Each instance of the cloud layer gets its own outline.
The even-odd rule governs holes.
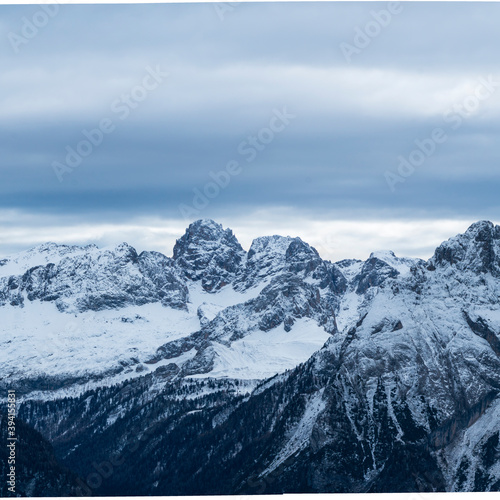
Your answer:
[[[367,3],[285,3],[197,4],[129,5],[62,5],[44,17],[40,6],[0,6],[0,40],[3,67],[0,76],[0,212],[3,220],[15,213],[14,232],[3,233],[0,254],[20,246],[36,215],[39,239],[48,240],[57,226],[67,234],[65,216],[75,228],[103,226],[120,241],[119,233],[140,220],[145,228],[168,222],[167,234],[179,232],[191,218],[212,217],[249,232],[256,219],[265,232],[290,230],[286,214],[295,213],[296,234],[306,236],[311,228],[336,238],[335,220],[377,226],[374,221],[440,221],[469,221],[500,218],[498,198],[499,167],[500,77],[498,59],[500,5],[493,3]],[[435,129],[441,129],[446,139],[433,145],[429,142]],[[420,256],[418,235],[405,251]],[[277,111],[294,117],[287,123],[272,121]],[[104,119],[111,123],[112,132],[95,134]],[[69,151],[82,151],[81,162],[68,162]],[[151,72],[168,73],[154,87]],[[362,255],[368,251],[369,238],[358,241]],[[355,49],[345,58],[345,43]],[[54,162],[68,168],[54,172]],[[393,224],[394,237],[402,228]]]

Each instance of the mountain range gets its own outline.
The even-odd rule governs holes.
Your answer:
[[[500,491],[500,227],[483,220],[440,245],[429,260],[396,257],[391,251],[372,253],[367,260],[326,261],[301,238],[266,236],[255,239],[247,253],[230,230],[208,219],[193,222],[175,245],[172,258],[157,252],[138,252],[125,242],[115,248],[45,244],[0,261],[0,348],[0,388],[17,391],[19,430],[24,430],[24,446],[42,450],[18,478],[20,490],[36,496],[78,495],[178,495],[331,492]]]

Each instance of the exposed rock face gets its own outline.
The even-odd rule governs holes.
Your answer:
[[[23,274],[0,277],[0,303],[18,306],[22,306],[25,300],[54,302],[60,311],[73,312],[96,311],[121,308],[130,305],[139,305],[160,301],[165,305],[176,308],[186,308],[188,290],[169,259],[157,252],[145,252],[139,256],[134,248],[124,243],[112,250],[99,250],[95,247],[86,248],[74,247],[61,249],[53,245],[46,245],[32,249],[31,254],[43,253],[50,249],[55,261],[27,269]]]
[[[163,305],[179,309],[185,309],[189,297],[187,285],[182,281],[180,274],[175,269],[172,261],[159,252],[142,252],[138,258],[138,266],[139,270],[146,280],[150,280],[153,285],[158,297]]]
[[[235,287],[239,289],[245,289],[254,286],[264,280],[268,280],[275,276],[285,273],[292,274],[302,279],[311,278],[318,281],[320,288],[328,288],[334,293],[340,293],[345,291],[347,281],[340,270],[336,265],[321,259],[317,251],[299,238],[275,236],[257,238],[253,241],[244,266],[238,276]]]
[[[398,271],[382,260],[373,256],[371,256],[364,264],[358,279],[357,293],[363,294],[371,287],[376,287],[382,285],[387,278],[394,278],[400,275]]]
[[[499,336],[500,332],[496,332],[488,325],[488,321],[484,320],[483,318],[479,317],[475,321],[464,311],[465,318],[468,324],[472,331],[485,340],[486,340],[494,352],[500,357],[500,338]]]
[[[200,220],[191,224],[184,235],[177,241],[174,250],[174,259],[177,266],[181,268],[188,279],[195,281],[201,280],[202,287],[205,291],[214,292],[231,283],[234,279],[237,271],[244,257],[245,253],[230,229],[224,230],[221,225],[209,220]]]
[[[273,357],[280,358],[278,371],[296,366],[321,346],[335,329],[335,309],[347,282],[337,266],[322,260],[314,249],[297,238],[268,237],[256,239],[247,256],[230,230],[210,220],[201,220],[192,224],[174,246],[174,259],[157,252],[142,252],[139,256],[134,248],[125,243],[115,248],[101,250],[95,246],[82,247],[47,244],[4,260],[0,273],[0,301],[14,326],[5,325],[5,332],[13,328],[18,334],[14,341],[6,340],[9,361],[0,369],[20,391],[34,391],[47,385],[56,388],[114,377],[119,380],[131,372],[152,371],[157,363],[176,362],[182,375],[210,372],[221,355],[216,345],[231,348],[233,342],[259,332],[271,332],[270,344],[275,345],[280,331],[290,332],[297,321],[312,320],[322,332],[304,333],[290,358],[271,347],[273,353],[259,364],[256,353],[230,353],[242,365],[239,371],[252,362],[257,378],[262,373],[275,373]],[[21,357],[16,361],[16,347],[22,345],[30,347],[20,351]],[[139,308],[145,305],[162,305],[164,310]],[[25,310],[19,316],[9,312],[13,306]],[[25,374],[20,368],[25,360],[31,360]],[[254,350],[261,350],[260,344],[253,342]],[[231,371],[231,362],[226,362],[226,370]]]
[[[468,271],[478,273],[490,273],[496,277],[500,277],[500,226],[494,226],[490,221],[481,221],[474,224],[463,234],[452,238],[438,247],[432,260],[438,266],[445,266],[450,264],[460,271]]]
[[[332,335],[336,330],[335,315],[332,305],[320,295],[320,289],[316,286],[306,283],[292,273],[284,273],[273,278],[257,297],[246,302],[225,308],[210,322],[199,307],[197,313],[203,328],[186,339],[167,343],[158,349],[158,359],[167,359],[174,358],[193,349],[197,351],[197,355],[184,366],[184,374],[189,375],[200,373],[208,373],[213,369],[215,353],[213,343],[229,346],[234,342],[249,336],[256,331],[268,332],[278,327],[283,328],[285,332],[290,332],[298,319],[310,318]]]

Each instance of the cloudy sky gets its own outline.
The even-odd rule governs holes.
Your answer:
[[[126,241],[141,250],[154,249],[171,255],[173,244],[192,220],[210,217],[232,228],[246,249],[254,236],[277,233],[299,236],[315,246],[325,258],[367,257],[371,251],[389,248],[402,255],[429,257],[434,247],[480,218],[500,222],[499,184],[500,68],[500,3],[377,3],[306,2],[278,3],[125,5],[63,5],[44,10],[39,6],[0,6],[0,133],[0,256],[44,242],[115,244]]]

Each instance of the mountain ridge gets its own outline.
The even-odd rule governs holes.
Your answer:
[[[60,461],[84,479],[92,473],[92,461],[107,460],[119,442],[121,448],[134,447],[134,436],[148,435],[128,467],[124,466],[95,489],[97,494],[205,494],[309,492],[492,491],[500,490],[500,228],[487,221],[474,222],[466,232],[441,243],[428,261],[397,257],[391,251],[371,253],[367,260],[324,261],[315,250],[299,238],[273,236],[257,238],[245,254],[232,232],[212,221],[196,221],[177,242],[173,259],[155,252],[137,252],[125,244],[116,251],[88,249],[89,255],[63,256],[58,263],[28,269],[21,277],[0,276],[0,312],[16,333],[15,341],[4,345],[18,366],[23,356],[44,361],[34,372],[14,370],[12,364],[0,365],[1,376],[20,391],[20,417],[51,441]],[[28,332],[22,333],[24,313],[26,322],[39,318],[38,336],[57,330],[64,343],[42,353],[27,350]],[[72,318],[80,329],[67,336],[60,319]],[[141,480],[134,471],[135,463],[141,463]],[[68,304],[67,308],[56,307],[57,300]],[[17,304],[5,300],[21,295]]]

